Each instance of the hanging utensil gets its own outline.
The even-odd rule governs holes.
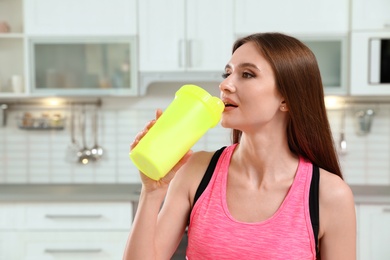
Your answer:
[[[345,129],[346,113],[346,109],[344,105],[342,112],[341,119],[340,137],[339,146],[339,152],[342,156],[343,155],[347,153],[347,142],[345,136]]]
[[[80,126],[82,137],[82,142],[83,146],[81,150],[80,149],[77,155],[78,155],[78,159],[79,163],[84,164],[84,165],[89,163],[92,158],[91,157],[91,151],[87,148],[86,139],[86,114],[85,105],[84,105],[82,110],[82,114],[80,118]]]
[[[365,135],[369,133],[370,132],[373,119],[375,112],[374,110],[369,108],[370,109],[361,110],[357,112],[355,114],[357,122],[357,134],[360,135]]]
[[[1,116],[0,114],[1,122],[1,126],[5,127],[7,123],[7,113],[8,105],[6,104],[2,104],[0,105],[1,111]]]
[[[71,104],[70,121],[70,128],[71,142],[68,147],[67,154],[67,160],[71,162],[77,162],[78,160],[78,153],[80,149],[75,136],[76,122],[76,116],[75,111],[74,104]]]
[[[104,152],[103,147],[101,147],[98,143],[98,138],[99,118],[99,114],[97,108],[94,112],[92,124],[93,133],[94,137],[94,144],[90,151],[91,151],[91,157],[96,161],[102,158]]]

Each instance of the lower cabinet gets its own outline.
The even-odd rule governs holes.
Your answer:
[[[128,202],[111,202],[101,203],[91,202],[73,203],[57,202],[59,203],[20,203],[15,205],[4,203],[0,203],[0,240],[0,260],[79,260],[84,259],[108,260],[121,259],[131,226],[132,220],[132,204]]]
[[[128,234],[128,232],[66,232],[62,231],[58,232],[54,231],[55,232],[27,232],[20,235],[25,253],[21,260],[55,260],[59,259],[80,260],[90,259],[103,260],[109,260],[120,259],[123,257],[123,253]]]
[[[358,250],[358,260],[389,260],[390,258],[390,204],[361,204],[357,206],[358,212],[357,216],[358,224],[358,242],[357,246]]]

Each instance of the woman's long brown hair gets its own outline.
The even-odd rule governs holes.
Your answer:
[[[286,128],[289,147],[292,152],[309,160],[314,164],[330,172],[342,177],[340,166],[333,139],[325,107],[323,87],[319,68],[315,56],[309,48],[298,40],[290,36],[278,33],[257,33],[237,40],[233,47],[233,54],[237,48],[248,42],[255,43],[259,51],[272,66],[275,76],[277,87],[279,91],[284,98],[289,111],[288,123]],[[233,129],[233,143],[239,143],[243,132]]]

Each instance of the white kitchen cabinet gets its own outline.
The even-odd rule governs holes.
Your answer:
[[[359,260],[369,260],[373,259],[378,260],[386,260],[390,259],[390,249],[389,245],[390,237],[390,204],[362,204],[358,206],[358,246],[357,244]]]
[[[24,47],[25,40],[23,32],[23,23],[22,0],[4,0],[0,2],[0,22],[8,25],[9,31],[0,32],[0,95],[19,95],[23,88],[14,88],[12,80],[13,77],[18,77],[23,80],[25,76],[24,63],[24,53],[25,55]]]
[[[84,36],[89,35],[98,36],[107,35],[111,36],[126,35],[135,35],[137,32],[136,0],[101,0],[97,1],[89,0],[25,0],[25,32],[29,35],[82,35]]]
[[[294,1],[278,0],[274,1],[256,0],[235,0],[235,34],[240,36],[256,32],[261,32],[276,31],[296,35],[318,35],[339,34],[346,35],[349,28],[349,0],[302,0]]]
[[[0,203],[0,260],[11,260],[80,259],[121,259],[130,229],[133,215],[131,202],[42,202],[38,203],[20,203],[16,204]]]
[[[140,72],[147,72],[210,71],[222,71],[230,57],[234,37],[232,28],[233,24],[233,0],[217,0],[212,1],[204,0],[187,0],[183,1],[169,0],[143,0],[139,2],[139,22],[140,60]]]
[[[0,260],[17,260],[22,259],[24,252],[20,248],[21,244],[21,240],[19,234],[20,233],[9,231],[0,231]]]
[[[348,41],[347,36],[326,36],[322,37],[316,36],[311,37],[297,37],[309,47],[316,57],[320,71],[325,94],[330,95],[345,95],[348,91],[347,87],[348,77]]]
[[[101,37],[54,37],[31,37],[29,40],[29,56],[30,88],[32,93],[42,93],[48,95],[56,95],[60,94],[67,95],[89,95],[94,92],[97,95],[137,95],[138,91],[137,78],[138,73],[137,68],[137,41],[135,37]]]
[[[390,31],[390,1],[386,0],[369,0],[371,1],[363,0],[352,0],[352,31],[369,30]]]
[[[42,203],[38,204],[30,204],[25,206],[26,216],[23,228],[30,230],[94,230],[98,228],[100,230],[125,230],[130,227],[132,218],[131,203],[50,203]]]
[[[133,96],[138,94],[138,81],[137,18],[137,0],[104,0],[100,1],[84,0],[72,0],[68,1],[54,0],[1,0],[0,5],[0,22],[6,21],[11,31],[0,34],[0,97],[13,99],[28,96],[43,96],[62,95],[66,96],[83,95],[112,95],[116,96],[121,95]],[[53,45],[42,47],[46,53],[38,53],[36,47],[38,42],[43,46],[44,44]],[[38,58],[43,58],[44,66],[37,68]],[[59,49],[68,53],[65,57],[58,54]],[[59,68],[51,66],[54,62]],[[71,45],[74,47],[64,50]]]
[[[10,203],[1,203],[0,206],[0,260],[17,260],[22,258],[23,252],[19,249],[21,240],[18,233],[14,232],[23,226],[24,214],[23,208],[16,204]]]
[[[22,239],[22,246],[24,249],[24,255],[20,260],[55,260],[59,259],[63,260],[67,259],[72,260],[78,260],[93,259],[106,260],[121,259],[123,255],[124,250],[128,235],[128,232],[100,232],[96,231],[88,232],[63,232],[59,231],[53,232],[48,232],[26,232],[21,235]]]

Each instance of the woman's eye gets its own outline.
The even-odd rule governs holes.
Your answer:
[[[222,76],[223,79],[225,79],[231,74],[227,73],[223,73]]]
[[[246,72],[245,71],[242,75],[243,78],[252,78],[255,76],[253,74]]]

